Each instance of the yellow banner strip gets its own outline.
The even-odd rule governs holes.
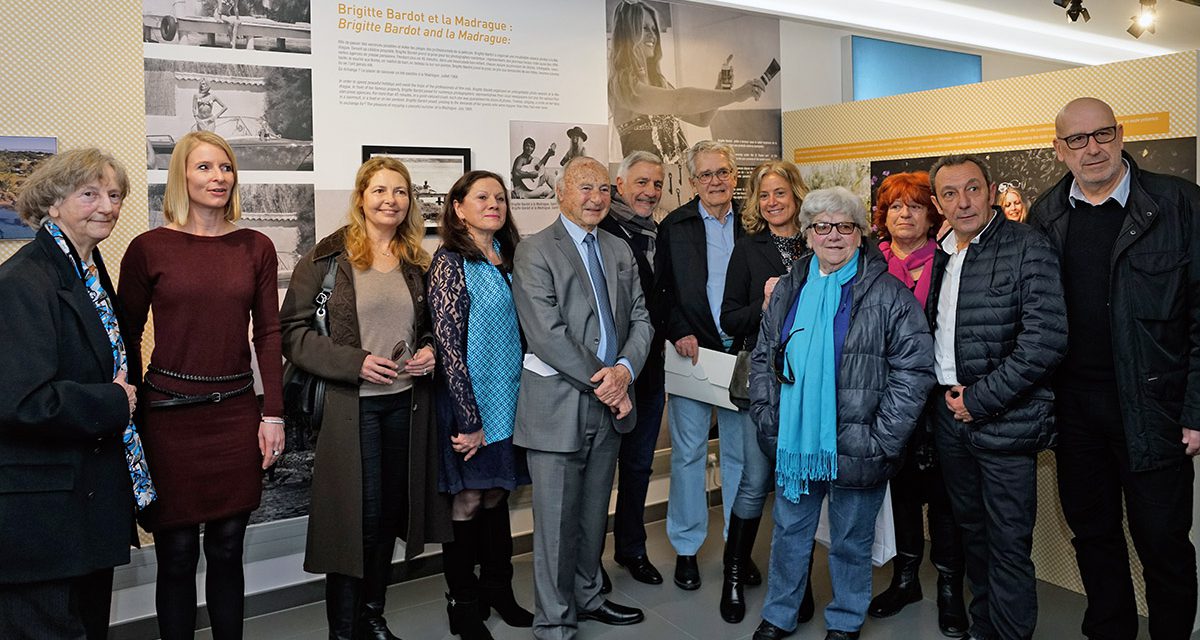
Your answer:
[[[882,159],[918,156],[929,156],[990,150],[1002,147],[1035,148],[1048,146],[1055,135],[1053,124],[1037,125],[889,139],[854,143],[798,148],[794,150],[794,163],[834,162],[861,159]],[[1118,119],[1123,125],[1125,137],[1167,134],[1170,130],[1170,115],[1167,111],[1124,116]]]

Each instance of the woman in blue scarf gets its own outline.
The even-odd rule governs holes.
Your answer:
[[[755,640],[775,640],[794,632],[822,502],[828,497],[832,545],[829,553],[834,599],[825,610],[827,640],[858,638],[871,598],[871,554],[876,516],[884,498],[887,480],[896,473],[906,444],[934,381],[932,340],[924,315],[912,294],[894,277],[873,242],[863,242],[868,220],[861,200],[842,187],[811,191],[800,206],[800,226],[813,253],[796,261],[790,273],[778,282],[764,315],[751,366],[751,412],[764,451],[774,459],[777,492],[767,594]]]

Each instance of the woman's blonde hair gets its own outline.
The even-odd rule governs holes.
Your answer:
[[[228,157],[234,173],[234,183],[229,186],[230,196],[225,208],[224,219],[231,222],[241,218],[240,198],[238,186],[238,170],[237,161],[232,149],[226,140],[217,134],[209,131],[195,131],[185,135],[176,143],[169,162],[168,174],[163,201],[163,212],[167,221],[182,226],[187,224],[190,207],[187,178],[187,157],[200,145],[209,144],[220,148]]]
[[[785,179],[790,186],[797,205],[796,217],[792,221],[798,225],[798,217],[800,208],[809,190],[795,164],[785,160],[766,161],[759,165],[752,171],[750,187],[741,212],[741,222],[745,231],[749,234],[761,232],[767,225],[758,206],[758,196],[762,181],[767,175],[776,175]]]
[[[399,173],[405,181],[409,196],[409,205],[405,216],[388,246],[401,263],[414,265],[426,271],[431,263],[430,255],[420,246],[424,233],[424,225],[416,195],[412,193],[412,181],[408,168],[400,161],[390,156],[376,156],[363,163],[357,171],[354,190],[351,196],[345,245],[349,262],[360,271],[371,267],[374,258],[371,244],[367,235],[365,215],[363,209],[363,195],[375,174],[383,170],[390,170]]]

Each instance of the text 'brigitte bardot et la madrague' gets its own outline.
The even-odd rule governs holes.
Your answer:
[[[512,26],[503,22],[468,16],[395,9],[356,4],[338,3],[338,29],[358,33],[381,33],[412,37],[439,38],[450,40],[461,40],[492,45],[506,45],[512,42],[506,33],[512,31]]]

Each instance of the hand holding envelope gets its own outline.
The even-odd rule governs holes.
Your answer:
[[[696,364],[692,365],[692,359],[678,355],[668,342],[665,352],[665,366],[666,390],[669,395],[685,397],[731,410],[738,411],[738,407],[729,401],[729,387],[736,361],[736,356],[715,350],[700,348]]]

